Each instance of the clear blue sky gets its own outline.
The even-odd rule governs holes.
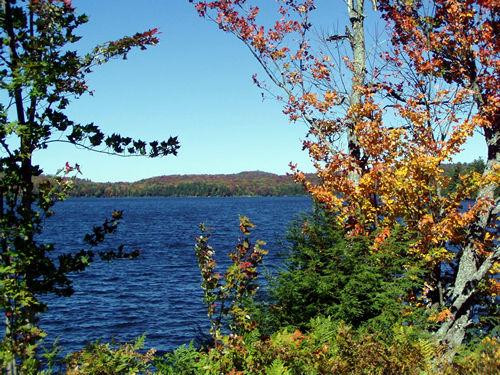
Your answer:
[[[70,118],[81,123],[95,123],[108,133],[117,132],[123,135],[148,141],[166,139],[171,135],[179,137],[181,147],[177,157],[171,156],[159,159],[114,157],[76,149],[69,145],[54,145],[34,156],[46,173],[53,173],[67,162],[81,164],[83,177],[96,181],[133,181],[158,175],[236,173],[242,171],[259,170],[280,174],[289,172],[288,162],[296,162],[303,171],[310,172],[315,171],[299,141],[306,135],[306,126],[300,123],[291,124],[283,113],[281,104],[270,99],[262,100],[261,92],[252,82],[252,73],[262,73],[257,63],[243,44],[230,35],[219,30],[216,25],[199,17],[188,0],[73,0],[77,10],[91,17],[88,23],[80,28],[78,34],[83,36],[77,47],[82,51],[87,51],[97,44],[157,27],[162,31],[160,44],[145,51],[132,51],[126,61],[116,60],[97,68],[89,77],[88,83],[94,94],[73,102],[69,109]],[[457,160],[469,161],[481,155],[482,142],[476,139]],[[328,0],[329,3],[339,2],[332,8],[342,20],[345,6],[341,0]]]

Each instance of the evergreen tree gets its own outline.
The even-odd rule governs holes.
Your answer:
[[[401,297],[411,294],[420,283],[417,268],[413,268],[412,274],[400,272],[406,262],[413,261],[408,251],[410,245],[409,241],[395,234],[383,251],[374,252],[370,245],[371,238],[363,237],[348,237],[336,224],[336,220],[319,208],[315,208],[311,214],[304,214],[291,224],[285,237],[286,262],[285,267],[272,282],[270,292],[273,302],[271,313],[279,326],[289,326],[301,329],[308,328],[310,320],[319,316],[330,316],[336,320],[342,320],[355,328],[374,320],[397,320],[409,306],[402,306]]]

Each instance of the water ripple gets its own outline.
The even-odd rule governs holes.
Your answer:
[[[141,256],[133,260],[120,260],[109,263],[97,261],[86,271],[73,275],[75,294],[68,298],[44,297],[49,306],[49,311],[41,316],[41,325],[48,333],[51,340],[60,335],[59,344],[64,346],[66,353],[81,349],[86,342],[101,338],[106,341],[114,339],[130,341],[147,332],[146,348],[154,347],[161,352],[169,351],[181,344],[188,343],[200,330],[206,332],[208,328],[206,313],[202,301],[201,280],[193,248],[200,221],[214,227],[212,242],[220,264],[227,264],[224,254],[234,247],[239,234],[237,230],[238,214],[246,215],[256,224],[255,237],[266,241],[269,252],[266,267],[273,269],[279,260],[276,240],[287,223],[300,211],[310,210],[310,200],[305,197],[275,198],[160,198],[70,199],[56,206],[56,215],[47,221],[43,237],[45,241],[55,243],[57,249],[65,251],[77,251],[83,247],[83,235],[100,223],[116,209],[124,210],[124,218],[115,237],[105,242],[104,246],[115,247],[122,242],[127,250],[142,249]]]

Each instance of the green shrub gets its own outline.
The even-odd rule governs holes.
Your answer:
[[[259,338],[255,335],[240,336],[233,334],[224,336],[221,344],[207,350],[197,352],[191,347],[182,349],[162,358],[162,365],[157,369],[163,369],[162,374],[202,374],[206,375],[233,374],[270,374],[293,375],[305,374],[309,375],[324,374],[413,374],[432,373],[434,362],[440,352],[440,347],[416,332],[414,328],[399,326],[389,335],[367,334],[329,318],[317,318],[310,323],[311,329],[306,332],[283,329],[266,338]]]
[[[179,347],[172,352],[164,355],[160,357],[156,357],[153,362],[154,366],[160,375],[187,375],[194,374],[199,362],[201,354],[194,346],[192,342],[188,345],[190,346],[183,345]]]
[[[447,365],[443,367],[441,373],[451,375],[459,374],[468,375],[477,375],[498,374],[500,367],[500,344],[497,337],[486,337],[476,345],[464,345],[458,350],[457,354],[454,358],[453,363]]]
[[[96,342],[89,343],[86,348],[80,351],[73,353],[66,358],[67,372],[68,375],[117,375],[152,374],[151,367],[155,351],[154,349],[149,350],[145,355],[138,352],[143,346],[146,335],[141,336],[132,343],[126,343],[122,344],[114,342],[112,344]]]

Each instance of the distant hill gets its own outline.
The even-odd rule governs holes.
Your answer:
[[[154,177],[130,183],[126,182],[108,183],[97,183],[84,179],[77,179],[71,193],[71,197],[151,197],[155,196],[176,197],[200,197],[223,196],[300,196],[305,194],[302,184],[296,184],[290,176],[280,175],[258,171],[250,171],[235,174],[171,175]],[[448,193],[454,190],[459,182],[459,176],[466,174],[473,170],[482,173],[485,166],[484,162],[480,159],[470,163],[442,164],[443,171],[450,179],[450,183],[444,194]],[[317,182],[317,177],[313,174],[306,174],[307,179],[313,182]],[[47,177],[41,177],[34,181],[36,186],[42,180]]]
[[[302,185],[296,184],[290,176],[280,175],[258,171],[252,172],[242,172],[237,174],[199,175],[176,175],[160,176],[141,180],[136,182],[98,183],[83,179],[77,179],[71,193],[71,197],[151,197],[155,196],[176,197],[198,197],[221,196],[296,196],[305,195]],[[311,179],[315,175],[309,175]]]

